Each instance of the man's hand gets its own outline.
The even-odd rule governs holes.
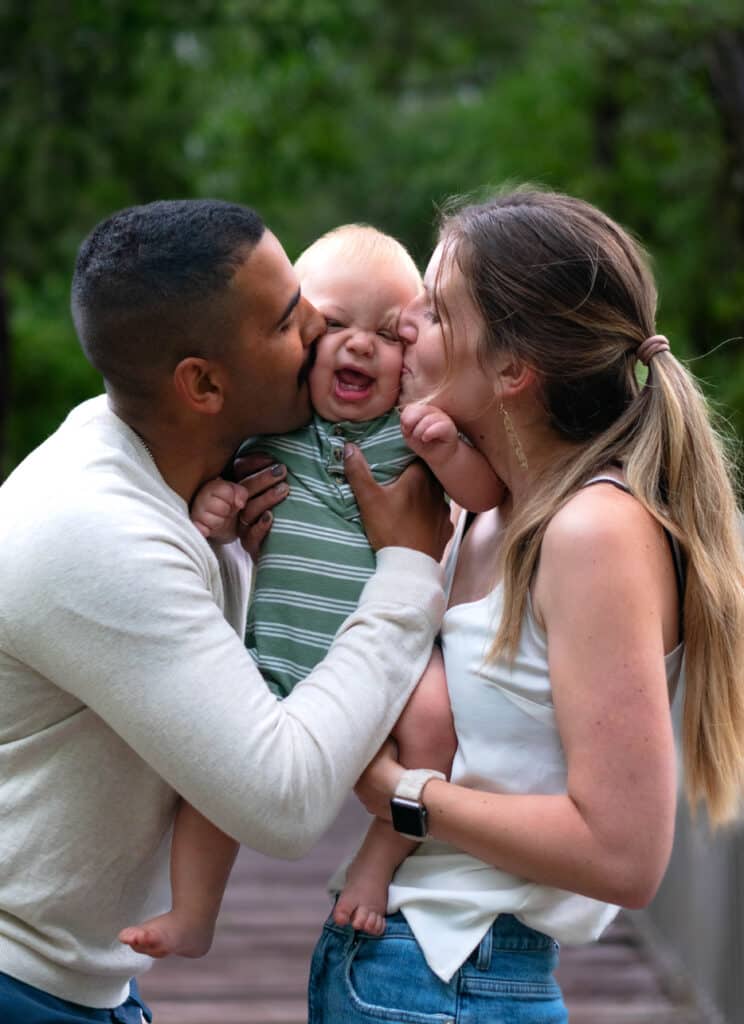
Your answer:
[[[377,817],[389,821],[391,817],[390,802],[404,769],[397,761],[397,747],[393,739],[388,739],[360,777],[354,789],[356,795],[368,812]]]
[[[238,520],[238,533],[243,547],[249,554],[254,562],[257,560],[260,547],[271,527],[273,519],[271,509],[285,498],[290,491],[286,481],[286,467],[273,461],[270,457],[260,452],[251,452],[247,455],[238,458],[233,465],[233,471],[246,495]]]
[[[452,531],[448,507],[444,499],[442,488],[427,468],[421,463],[415,463],[406,469],[396,481],[383,487],[375,481],[363,456],[355,445],[347,445],[345,451],[345,474],[358,503],[369,543],[375,552],[387,546],[401,546],[420,551],[439,561]]]

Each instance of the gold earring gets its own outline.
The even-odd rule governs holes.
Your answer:
[[[500,404],[500,411],[503,418],[505,430],[516,456],[518,463],[523,470],[528,470],[528,460],[517,435],[513,422],[502,401]]]

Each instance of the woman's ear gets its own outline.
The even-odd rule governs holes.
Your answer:
[[[193,412],[206,415],[214,415],[220,413],[224,404],[224,393],[219,370],[214,362],[198,357],[187,357],[179,362],[173,372],[173,384],[175,392],[182,402]]]
[[[532,389],[536,382],[537,375],[534,369],[515,357],[508,354],[497,370],[497,380],[496,389],[498,396],[502,399],[514,397],[527,390]]]

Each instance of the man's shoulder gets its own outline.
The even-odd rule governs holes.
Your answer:
[[[58,431],[25,460],[0,488],[0,564],[8,571],[29,572],[41,576],[41,568],[50,561],[59,567],[81,560],[91,565],[107,559],[111,563],[124,552],[131,558],[139,538],[181,533],[190,542],[198,542],[198,535],[190,523],[185,503],[166,485],[149,457],[122,423],[121,428],[102,412],[100,404],[93,402],[75,409]]]
[[[54,628],[86,629],[88,624],[105,619],[129,620],[159,613],[175,593],[209,594],[219,590],[219,564],[212,551],[190,521],[185,509],[181,513],[154,491],[145,489],[126,473],[117,473],[115,467],[95,467],[75,474],[45,495],[36,490],[32,504],[22,508],[20,492],[13,492],[0,503],[0,576],[4,584],[0,594],[0,646],[7,641],[10,650],[25,651]]]
[[[99,396],[75,407],[53,433],[35,449],[29,453],[13,471],[0,489],[0,501],[18,503],[19,494],[26,494],[30,499],[46,492],[53,504],[56,491],[64,491],[64,481],[73,481],[85,474],[91,467],[113,457],[132,457],[131,430],[110,411],[105,395]]]

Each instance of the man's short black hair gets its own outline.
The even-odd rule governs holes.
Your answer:
[[[248,207],[217,200],[173,200],[155,202],[122,210],[98,224],[80,246],[72,284],[72,314],[84,354],[111,387],[123,394],[140,395],[151,392],[154,381],[188,355],[218,357],[230,342],[235,324],[225,301],[229,282],[264,234],[265,227],[259,215]]]

